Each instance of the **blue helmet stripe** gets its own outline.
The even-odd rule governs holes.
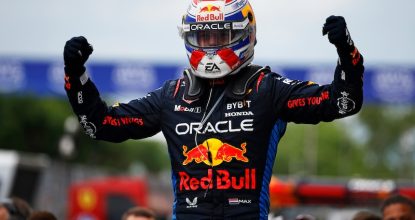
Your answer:
[[[239,42],[235,45],[230,48],[233,49],[235,51],[239,49],[244,47],[250,43],[249,38],[250,37],[246,37],[246,38]]]
[[[185,23],[191,23],[196,22],[196,18],[189,15],[188,14],[185,18]]]
[[[185,42],[185,47],[187,51],[191,53],[192,52],[194,51],[194,48],[193,48],[186,43]]]
[[[235,14],[230,13],[232,14],[226,14],[225,17],[225,21],[243,21],[245,18],[242,13],[243,12],[237,11],[236,12],[232,12]]]

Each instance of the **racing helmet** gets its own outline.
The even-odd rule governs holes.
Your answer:
[[[254,47],[256,43],[256,23],[254,13],[248,0],[192,0],[186,14],[183,17],[182,24],[179,28],[180,34],[184,41],[187,54],[193,74],[202,78],[215,79],[234,74],[247,65],[253,60],[254,51]]]

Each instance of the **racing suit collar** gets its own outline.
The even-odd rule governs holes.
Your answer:
[[[255,65],[248,65],[237,73],[226,78],[209,80],[198,77],[193,74],[192,73],[190,68],[184,71],[185,90],[184,99],[189,100],[197,100],[204,94],[206,89],[210,86],[226,86],[226,96],[239,100],[243,99],[247,92],[247,88],[260,73],[266,73],[270,72],[270,68],[268,66],[262,67]]]

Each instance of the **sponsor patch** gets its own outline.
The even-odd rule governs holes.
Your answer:
[[[106,116],[103,121],[102,124],[104,125],[108,125],[118,127],[128,125],[136,125],[143,126],[144,124],[143,120],[142,118],[134,117],[125,117],[115,118],[111,116]]]
[[[245,100],[247,101],[239,101],[231,103],[226,104],[226,109],[229,110],[235,109],[250,108],[251,106],[251,101],[249,100]]]
[[[185,207],[187,208],[197,208],[198,197],[196,197],[192,200],[191,200],[188,198],[186,198],[186,203],[189,204]]]
[[[200,107],[188,107],[180,105],[175,105],[174,110],[176,112],[187,112],[196,113],[200,113],[202,112],[202,108]]]
[[[242,112],[231,112],[225,113],[225,117],[233,117],[248,116],[254,116],[254,115],[252,111],[244,111]]]
[[[293,99],[288,101],[287,103],[287,107],[290,109],[291,109],[308,106],[313,106],[322,104],[322,102],[329,99],[329,92],[327,91],[325,91],[321,93],[320,96],[312,97],[308,97]]]
[[[244,119],[240,123],[234,124],[231,120],[225,121],[219,121],[215,123],[209,122],[206,123],[201,126],[200,127],[201,123],[197,122],[189,123],[181,123],[177,124],[175,130],[176,134],[181,135],[193,134],[197,132],[197,133],[201,134],[210,133],[232,133],[244,131],[248,131],[250,132],[254,131],[253,124],[253,119]]]
[[[354,101],[348,97],[349,95],[350,94],[345,91],[341,92],[342,97],[338,98],[337,103],[337,105],[339,109],[339,113],[341,114],[345,114],[355,109],[356,105]]]
[[[228,170],[220,169],[216,170],[210,169],[207,170],[207,175],[203,177],[193,177],[188,173],[183,171],[179,172],[180,181],[179,186],[179,191],[196,191],[202,189],[211,189],[226,190],[230,189],[237,190],[256,190],[256,169],[252,169],[246,168],[243,175],[239,176],[232,175]],[[215,172],[215,178],[213,178],[213,172]]]
[[[79,116],[80,120],[80,123],[84,130],[87,135],[94,139],[96,138],[95,134],[97,130],[95,125],[93,123],[89,122],[86,115],[81,115]]]
[[[247,204],[251,204],[252,202],[251,200],[247,199],[230,198],[229,198],[228,201],[230,206],[231,205]]]
[[[80,91],[77,93],[78,103],[79,104],[83,104],[83,95],[82,91]]]

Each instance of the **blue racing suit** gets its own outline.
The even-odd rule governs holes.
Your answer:
[[[309,81],[291,80],[271,71],[268,67],[250,65],[233,75],[221,80],[210,80],[195,78],[188,69],[181,79],[166,81],[162,87],[128,103],[123,103],[109,106],[102,100],[96,87],[85,72],[80,78],[65,77],[65,86],[70,103],[81,124],[89,136],[96,139],[114,142],[121,142],[128,139],[137,139],[149,137],[161,131],[165,136],[171,163],[172,173],[171,177],[174,195],[173,212],[173,219],[266,219],[269,211],[269,185],[278,144],[285,131],[287,122],[315,124],[321,121],[330,121],[357,113],[361,108],[363,100],[363,58],[356,48],[353,53],[345,54],[339,53],[339,58],[332,83],[328,85],[319,85]]]

